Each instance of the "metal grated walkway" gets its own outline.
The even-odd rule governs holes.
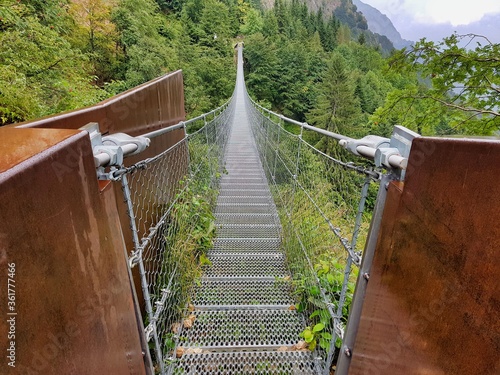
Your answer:
[[[284,254],[280,250],[280,223],[253,137],[245,104],[245,92],[240,50],[236,91],[236,108],[225,158],[227,173],[221,178],[220,191],[215,212],[218,236],[209,255],[211,265],[205,267],[201,284],[195,287],[192,298],[195,319],[191,328],[182,330],[183,339],[179,344],[185,351],[178,363],[175,374],[315,374],[312,353],[308,351],[296,351],[291,348],[300,340],[299,335],[305,325],[302,316],[290,308],[294,301],[289,283],[282,279],[289,275],[286,267]]]

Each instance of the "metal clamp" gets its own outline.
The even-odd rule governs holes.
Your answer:
[[[383,147],[381,148],[377,148],[375,152],[374,159],[375,165],[378,167],[406,169],[407,165],[407,159],[401,156],[400,152],[397,148],[387,147]]]
[[[373,158],[372,153],[377,149],[383,147],[390,147],[390,139],[374,135],[368,135],[363,138],[358,140],[354,139],[348,139],[340,140],[339,144],[355,155]]]
[[[150,144],[150,139],[142,136],[133,137],[127,134],[123,133],[114,133],[116,134],[109,135],[102,138],[102,143],[106,146],[117,146],[122,148],[124,155],[129,156],[137,154],[145,150]]]
[[[142,256],[142,251],[139,250],[132,253],[128,260],[129,266],[131,268],[135,267],[139,262]]]
[[[150,139],[142,136],[134,137],[128,135],[124,133],[117,133],[103,137],[99,130],[99,123],[90,123],[79,129],[88,131],[91,142],[94,158],[96,168],[100,168],[97,174],[101,177],[106,176],[101,167],[112,166],[119,166],[123,164],[123,160],[125,156],[129,156],[137,154],[145,150],[150,145]]]
[[[144,331],[145,331],[145,337],[147,342],[149,342],[150,341],[152,337],[154,332],[154,328],[153,323],[149,323],[147,327],[146,327]]]
[[[98,145],[93,148],[94,159],[96,167],[99,167],[107,165],[123,165],[124,154],[123,149],[119,146]]]
[[[415,137],[419,137],[420,135],[404,127],[398,125],[394,127],[393,133],[390,139],[373,135],[369,135],[359,140],[353,139],[343,139],[339,141],[339,144],[350,152],[355,155],[364,157],[373,160],[377,167],[383,167],[395,170],[399,179],[404,179],[404,171],[407,167],[409,154],[412,142]]]

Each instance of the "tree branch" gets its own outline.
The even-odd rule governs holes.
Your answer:
[[[58,65],[58,64],[64,60],[64,58],[60,58],[62,59],[59,59],[47,67],[43,69],[41,69],[37,71],[32,73],[26,74],[26,76],[30,78],[47,71],[53,68]]]
[[[496,87],[495,86],[489,79],[487,76],[484,76],[484,78],[489,84],[491,89],[495,91],[500,94],[500,88]]]
[[[418,96],[414,98],[425,99],[430,99],[448,107],[463,111],[464,112],[474,112],[478,114],[482,114],[495,116],[496,117],[500,116],[500,112],[495,111],[491,110],[474,108],[466,107],[451,103],[450,103],[446,101],[435,97],[429,96]]]

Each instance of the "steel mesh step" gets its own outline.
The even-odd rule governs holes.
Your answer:
[[[251,172],[247,171],[240,171],[236,172],[232,171],[228,171],[228,175],[229,177],[240,178],[256,178],[260,177],[264,178],[263,172],[261,171],[255,171]]]
[[[221,191],[226,189],[231,190],[245,189],[252,190],[266,190],[266,188],[269,192],[269,187],[267,183],[261,182],[254,183],[222,182],[221,182],[219,186],[221,190]]]
[[[268,196],[253,196],[249,197],[245,196],[219,196],[217,200],[217,204],[232,203],[243,204],[254,203],[267,204],[271,204],[271,199],[272,201],[271,195],[266,195]]]
[[[223,239],[219,238],[214,241],[213,247],[210,251],[210,254],[217,255],[217,253],[265,253],[280,252],[280,239],[257,239],[235,238],[227,238]]]
[[[265,306],[276,308],[279,307],[287,308],[295,303],[291,295],[292,290],[289,282],[283,281],[237,280],[221,281],[209,280],[203,280],[200,286],[196,286],[192,294],[192,303],[196,309],[212,309],[231,308],[235,309],[248,308],[261,308]]]
[[[258,168],[262,169],[262,165],[259,159],[258,159],[254,157],[247,157],[249,158],[239,159],[226,159],[225,162],[225,166],[228,167],[242,167],[244,168],[249,167]]]
[[[226,165],[230,165],[246,167],[246,166],[261,167],[260,160],[255,157],[251,158],[249,157],[245,159],[234,160],[230,159],[225,161]]]
[[[275,224],[278,219],[277,215],[271,214],[254,214],[232,213],[219,213],[215,215],[217,225],[228,224]]]
[[[300,340],[299,334],[303,328],[303,322],[301,317],[296,311],[284,310],[223,310],[219,311],[194,311],[195,318],[192,328],[184,328],[181,334],[186,340],[178,344],[183,347],[196,347],[212,350],[254,349],[277,348],[284,346],[292,346]]]
[[[317,373],[314,367],[314,363],[313,354],[308,351],[288,352],[267,351],[263,352],[236,352],[228,353],[224,352],[214,353],[184,355],[175,366],[174,375],[199,375],[203,374],[212,375],[312,375]]]
[[[280,227],[274,224],[225,224],[217,229],[217,234],[219,238],[279,238],[280,231]]]
[[[265,196],[270,197],[271,194],[269,188],[259,189],[233,189],[224,187],[220,189],[219,197],[228,196],[240,196],[244,197],[261,196]]]
[[[246,184],[249,183],[258,183],[267,184],[267,182],[264,176],[263,175],[259,176],[247,177],[237,177],[226,175],[224,175],[221,179],[221,184],[226,183]]]
[[[282,253],[259,255],[247,255],[233,254],[233,256],[225,256],[221,254],[214,254],[210,253],[209,258],[212,263],[210,266],[203,266],[204,277],[224,278],[229,277],[248,277],[252,278],[265,277],[271,278],[278,277],[286,277],[287,271],[284,262],[284,257]]]
[[[230,145],[227,150],[226,157],[226,158],[230,159],[231,158],[243,158],[241,159],[250,158],[255,158],[256,154],[257,154],[256,151],[255,147],[252,147],[248,145],[233,147]]]
[[[276,209],[274,205],[271,205],[267,203],[218,203],[215,209],[215,214],[224,213],[240,213],[261,214],[263,213],[272,214],[276,213]]]

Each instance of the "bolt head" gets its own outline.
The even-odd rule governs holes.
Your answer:
[[[344,354],[348,357],[351,357],[352,355],[351,349],[346,347],[344,350]]]

